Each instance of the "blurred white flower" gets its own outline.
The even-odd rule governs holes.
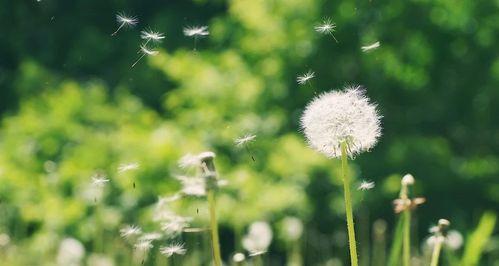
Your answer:
[[[202,196],[206,195],[206,183],[204,179],[200,177],[177,176],[176,176],[176,180],[177,179],[181,182],[182,186],[181,192],[186,195],[193,196]]]
[[[142,232],[141,228],[135,225],[127,225],[120,229],[120,233],[121,237],[126,238],[131,238],[129,237],[140,235]]]
[[[195,38],[199,37],[203,37],[209,35],[208,26],[188,26],[183,28],[183,32],[185,36],[191,37],[195,37]]]
[[[363,190],[361,191],[369,190],[375,187],[375,182],[371,181],[369,181],[363,180],[358,187],[358,190]]]
[[[315,98],[312,102],[308,104],[301,119],[301,125],[311,147],[331,158],[337,157],[341,156],[341,145],[344,141],[347,145],[347,152],[349,156],[353,156],[364,151],[368,151],[376,144],[379,137],[381,136],[380,117],[375,105],[370,103],[368,98],[364,94],[364,90],[359,86],[348,87],[342,91],[332,91],[321,95]]]
[[[200,167],[201,165],[202,160],[208,157],[213,157],[217,156],[213,152],[209,151],[205,151],[196,155],[188,154],[184,155],[179,161],[179,167],[182,168]]]
[[[296,241],[299,240],[302,235],[303,231],[303,224],[301,220],[295,217],[285,217],[282,222],[283,232],[285,234],[285,238],[292,241]]]
[[[95,253],[90,255],[87,261],[87,264],[85,265],[98,266],[114,266],[113,260],[109,257],[106,256],[102,254],[95,254]]]
[[[4,233],[0,234],[0,248],[9,245],[10,241],[11,240],[9,235]]]
[[[170,257],[176,254],[179,255],[183,255],[185,254],[187,250],[183,247],[186,246],[182,243],[173,243],[167,246],[162,246],[160,249],[160,253],[168,257]]]
[[[458,231],[454,230],[450,230],[447,234],[446,237],[445,242],[444,242],[447,247],[452,250],[455,250],[460,249],[464,242],[463,236]]]
[[[119,165],[118,168],[118,173],[123,173],[129,171],[138,169],[140,166],[140,164],[135,162],[131,163],[124,163]]]
[[[117,34],[121,28],[126,27],[131,27],[135,26],[138,22],[138,19],[135,17],[131,16],[127,16],[125,13],[121,12],[116,15],[116,20],[119,25],[119,26],[116,31],[111,34],[111,36],[113,36]]]
[[[405,174],[407,175],[404,175],[401,181],[401,184],[405,186],[412,185],[416,182],[415,181],[414,177],[410,174]]]
[[[361,49],[363,52],[367,52],[378,48],[380,47],[380,42],[378,41],[369,45],[362,46]]]
[[[296,80],[299,85],[302,85],[306,83],[310,80],[315,77],[315,73],[310,70],[306,73],[298,76]]]
[[[242,262],[246,259],[245,255],[243,253],[237,252],[239,253],[235,253],[233,256],[233,261],[237,263]]]
[[[268,223],[259,221],[261,222],[255,222],[250,225],[249,231],[247,235],[243,237],[242,243],[243,247],[250,253],[250,256],[256,256],[265,253],[270,245],[273,237],[273,234],[270,226]]]
[[[85,255],[85,250],[83,244],[79,241],[73,238],[66,238],[61,241],[58,252],[57,259],[57,265],[66,266],[76,266],[83,265],[82,261]]]
[[[254,141],[256,139],[256,135],[250,134],[248,134],[244,136],[236,139],[235,142],[236,146],[242,146]]]

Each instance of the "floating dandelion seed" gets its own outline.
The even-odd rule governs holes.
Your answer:
[[[156,232],[153,232],[149,233],[144,233],[144,234],[140,236],[139,241],[154,241],[162,238],[164,236],[160,233]]]
[[[362,181],[358,187],[358,190],[360,190],[364,191],[369,190],[375,187],[375,182],[369,181]]]
[[[146,42],[145,44],[150,41],[156,42],[160,42],[165,38],[164,34],[163,34],[159,32],[155,32],[149,29],[147,30],[145,30],[141,31],[141,35],[140,37],[145,40],[146,40]]]
[[[110,180],[106,178],[106,176],[100,174],[96,174],[90,178],[92,178],[92,184],[95,186],[100,187],[104,187]]]
[[[179,255],[183,255],[185,254],[187,250],[183,247],[186,246],[182,243],[174,243],[167,246],[162,246],[160,249],[160,253],[166,256],[166,257],[170,257],[176,254]]]
[[[202,38],[209,35],[208,26],[188,26],[183,28],[183,32],[185,36],[194,38],[194,50],[196,50],[197,40],[198,38]]]
[[[368,52],[368,51],[376,49],[380,47],[380,42],[378,41],[369,45],[363,46],[361,48],[362,52]]]
[[[336,24],[329,18],[327,18],[323,20],[321,24],[315,26],[314,28],[316,32],[323,34],[328,34],[332,36],[337,43],[338,43],[338,41],[333,34],[336,28]]]
[[[331,158],[341,157],[341,147],[342,143],[346,143],[348,155],[352,157],[361,152],[370,150],[376,144],[378,139],[381,135],[380,116],[375,105],[370,103],[368,98],[364,94],[364,90],[359,86],[351,86],[342,91],[332,91],[321,95],[317,97],[307,106],[301,119],[301,125],[311,147]]]
[[[141,234],[142,232],[141,228],[135,225],[126,225],[126,226],[120,229],[120,235],[124,238],[128,238]]]
[[[244,136],[236,139],[235,142],[236,146],[241,147],[243,145],[250,156],[254,163],[256,161],[252,153],[248,144],[252,142],[256,139],[256,135],[248,134]]]
[[[308,82],[315,77],[315,73],[312,71],[310,70],[306,73],[298,76],[296,80],[299,85],[302,85]]]
[[[142,55],[132,64],[131,68],[133,68],[143,57],[147,55],[150,56],[154,56],[158,54],[159,52],[156,50],[152,50],[146,47],[146,45],[141,45],[140,48],[141,53],[142,51]]]
[[[118,167],[118,173],[123,173],[129,171],[138,169],[140,166],[140,164],[135,162],[133,163],[128,163],[120,164]]]
[[[121,12],[116,15],[116,20],[119,25],[119,26],[116,31],[111,34],[111,36],[113,36],[117,34],[120,30],[121,28],[126,27],[132,27],[136,25],[138,23],[138,19],[137,18],[132,16],[128,16],[124,13]]]

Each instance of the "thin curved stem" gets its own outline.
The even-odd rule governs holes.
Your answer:
[[[410,266],[410,255],[411,257],[410,248],[410,236],[411,216],[411,210],[408,208],[403,212],[404,218],[403,241],[403,262],[404,266]]]
[[[344,141],[341,145],[341,155],[343,186],[344,184],[344,193],[346,213],[348,233],[349,240],[349,244],[351,263],[352,266],[358,266],[358,261],[356,245],[354,224],[353,215],[351,194],[350,191],[350,178],[348,173],[347,156],[347,145]]]
[[[442,242],[444,241],[439,241],[441,240],[437,238],[437,239],[435,242],[433,250],[431,262],[431,266],[438,266],[439,258],[442,245]]]
[[[217,220],[216,215],[216,202],[214,192],[211,188],[207,193],[210,217],[210,222],[212,249],[214,265],[217,266],[222,266],[222,262],[221,258],[219,241],[218,228]]]

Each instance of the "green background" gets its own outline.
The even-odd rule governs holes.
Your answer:
[[[304,107],[315,95],[350,84],[363,84],[382,115],[383,136],[371,152],[360,155],[350,164],[356,179],[375,180],[376,188],[366,192],[356,192],[355,201],[361,252],[367,252],[371,224],[379,218],[388,222],[387,243],[396,221],[391,202],[397,197],[402,174],[411,173],[417,178],[413,195],[426,197],[427,202],[415,211],[414,244],[416,249],[428,234],[428,228],[440,218],[446,218],[467,238],[485,211],[498,212],[499,198],[499,1],[412,0],[408,1],[321,1],[307,0],[159,1],[44,0],[20,1],[0,0],[0,202],[0,231],[10,236],[13,247],[1,247],[1,254],[11,265],[31,265],[35,262],[53,263],[60,239],[67,236],[78,238],[85,246],[87,253],[104,253],[118,260],[126,248],[119,238],[118,228],[124,223],[134,223],[153,229],[150,215],[158,195],[172,195],[180,186],[173,176],[183,172],[176,163],[183,154],[211,150],[217,153],[216,164],[221,177],[230,181],[218,198],[224,259],[240,248],[238,238],[252,221],[265,220],[271,223],[276,232],[267,260],[276,265],[284,263],[286,246],[277,233],[280,219],[291,214],[304,220],[306,235],[302,245],[307,265],[322,264],[334,257],[346,262],[344,211],[338,160],[328,160],[307,147],[299,128],[299,119]],[[159,55],[145,58],[134,68],[129,67],[137,58],[140,30],[148,28],[165,33],[166,37],[157,47]],[[84,195],[95,171],[106,173],[111,181],[99,206]],[[136,28],[122,30],[114,37],[109,36],[117,27],[114,14],[121,11],[137,16],[140,21]],[[182,27],[190,25],[209,25],[210,36],[197,41],[195,51],[193,40],[183,36]],[[176,204],[183,215],[196,216],[195,209],[200,208],[199,223],[205,222],[206,206],[199,199]],[[257,160],[254,164],[245,150],[235,147],[234,139],[248,133],[258,135],[250,149]],[[330,16],[337,25],[334,37],[315,33],[313,26]],[[498,240],[493,240],[480,265],[498,265]],[[125,176],[116,174],[116,166],[126,162],[139,162],[142,168]],[[315,71],[316,76],[309,85],[298,86],[296,76],[309,70]],[[381,41],[381,48],[365,53],[359,47]],[[93,225],[97,216],[106,218],[98,233]],[[102,247],[95,243],[96,236],[102,236],[107,244]]]

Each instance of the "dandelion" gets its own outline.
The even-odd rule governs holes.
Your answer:
[[[378,41],[369,45],[361,46],[362,53],[363,52],[368,52],[372,50],[376,49],[380,47],[380,42]]]
[[[140,48],[141,53],[142,51],[142,55],[132,64],[131,68],[133,68],[143,57],[147,55],[150,56],[154,56],[158,54],[159,52],[156,50],[152,50],[147,47],[145,46],[147,45],[141,45]]]
[[[81,242],[73,238],[66,238],[61,241],[58,252],[57,257],[57,265],[66,266],[72,266],[81,265],[82,261],[85,256],[85,248]]]
[[[433,247],[433,251],[431,261],[431,266],[437,266],[438,264],[441,249],[447,235],[447,230],[450,225],[449,221],[445,219],[440,219],[438,222],[438,226],[434,229],[433,236],[428,239],[428,240]]]
[[[236,146],[240,147],[243,146],[244,146],[248,154],[249,154],[253,161],[254,162],[256,161],[250,149],[249,144],[249,143],[253,142],[256,138],[256,135],[248,134],[244,136],[236,139],[235,142]]]
[[[249,252],[250,252],[250,256],[257,256],[265,253],[270,245],[273,237],[273,234],[269,224],[265,222],[259,221],[260,222],[255,222],[250,225],[249,231],[247,235],[243,238],[242,243],[243,247]]]
[[[371,181],[364,181],[366,180],[362,181],[358,187],[358,190],[364,191],[369,190],[375,187],[375,182]]]
[[[119,26],[116,31],[111,34],[111,36],[113,36],[117,34],[120,30],[121,28],[126,27],[131,27],[135,26],[138,22],[138,20],[137,18],[132,16],[128,16],[124,13],[118,13],[116,16],[116,20],[119,25]]]
[[[97,187],[104,187],[110,180],[103,175],[99,174],[96,174],[91,177],[92,179],[92,185],[96,186]]]
[[[201,162],[198,156],[197,155],[187,154],[180,158],[179,163],[178,163],[180,168],[187,168],[196,167],[200,166]]]
[[[194,50],[196,50],[197,40],[198,38],[202,38],[209,35],[208,26],[189,26],[183,28],[183,32],[185,36],[194,38]]]
[[[164,246],[160,247],[160,253],[166,256],[166,257],[170,257],[176,254],[179,255],[183,255],[185,254],[187,250],[184,248],[185,244],[183,243],[174,243],[167,246]]]
[[[315,26],[314,28],[316,32],[323,34],[328,34],[332,36],[338,44],[338,41],[333,34],[336,28],[336,24],[329,18],[324,18],[326,19],[323,19],[322,23]]]
[[[121,237],[125,238],[129,238],[133,236],[140,235],[142,232],[141,228],[135,225],[127,225],[120,229],[120,233]]]
[[[380,117],[375,105],[370,103],[360,86],[347,87],[344,91],[334,91],[323,94],[314,99],[306,108],[301,119],[301,124],[306,137],[311,147],[331,158],[341,157],[344,192],[351,263],[352,266],[357,266],[358,262],[354,229],[353,222],[353,214],[350,191],[350,177],[347,172],[347,156],[352,157],[357,154],[371,149],[376,143],[381,134],[380,121]]]
[[[308,82],[315,77],[315,73],[312,71],[310,70],[304,74],[298,76],[296,80],[299,85],[302,85]]]

